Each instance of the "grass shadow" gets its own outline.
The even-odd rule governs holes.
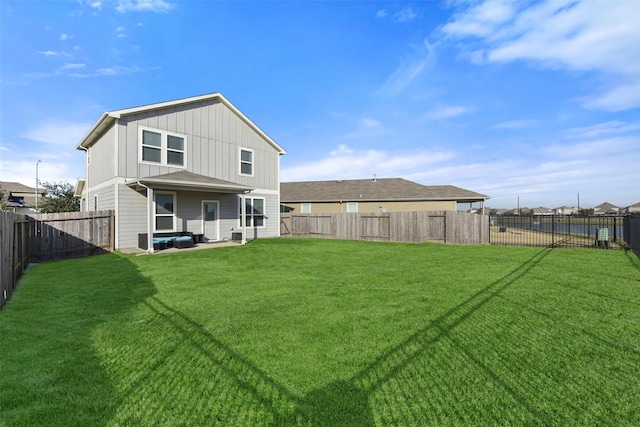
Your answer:
[[[23,276],[13,297],[0,313],[0,357],[4,371],[0,378],[0,425],[44,425],[107,425],[115,410],[113,406],[114,386],[95,351],[93,331],[99,324],[111,321],[134,309],[142,301],[155,293],[153,284],[139,274],[137,267],[125,256],[116,252],[87,258],[50,262],[32,265]]]
[[[163,379],[164,366],[172,366],[171,376],[189,376],[195,364],[202,375],[190,383],[191,390],[177,397],[168,391],[160,398],[172,402],[174,411],[180,422],[196,423],[200,420],[189,418],[197,413],[206,413],[214,417],[214,424],[235,425],[243,424],[252,425],[368,426],[380,423],[379,415],[373,411],[372,402],[376,393],[404,375],[403,371],[413,369],[417,360],[434,350],[434,346],[445,339],[476,364],[493,381],[501,387],[534,419],[543,420],[544,416],[521,393],[475,356],[463,345],[451,337],[451,332],[538,265],[552,250],[544,248],[515,269],[489,284],[440,316],[374,360],[366,367],[350,378],[336,380],[324,386],[313,389],[304,395],[294,394],[249,359],[217,339],[214,334],[188,316],[157,297],[148,298],[143,304],[170,333],[172,345],[168,345],[156,352],[150,349],[149,362],[136,378],[132,377],[121,396],[128,396],[117,405],[135,405],[153,396],[158,397],[158,385],[153,391],[148,385]],[[409,408],[405,414],[395,414],[395,423],[410,424],[420,420],[422,408]],[[123,409],[116,421],[127,424],[141,421],[131,410]],[[147,421],[163,424],[172,421],[158,412],[150,410]],[[193,349],[183,354],[198,354],[192,361],[179,362],[181,347]],[[188,404],[199,410],[191,413],[187,411]],[[210,400],[209,396],[225,396],[221,399]],[[385,398],[393,400],[397,397],[387,394]],[[428,402],[428,395],[423,398]]]

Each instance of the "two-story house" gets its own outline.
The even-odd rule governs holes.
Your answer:
[[[285,151],[220,93],[204,95],[103,113],[76,147],[86,152],[86,176],[78,182],[77,194],[81,199],[81,210],[115,210],[115,249],[139,247],[139,236],[146,233],[147,247],[153,249],[153,233],[188,231],[206,241],[218,241],[231,238],[234,233],[242,232],[242,239],[279,236],[279,185],[280,157]]]

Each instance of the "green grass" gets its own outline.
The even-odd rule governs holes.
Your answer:
[[[137,257],[118,253],[31,266],[0,315],[0,426],[199,425],[314,425],[323,426],[414,425],[640,425],[640,260],[627,251],[374,243],[297,239],[256,240],[248,245],[200,251]]]

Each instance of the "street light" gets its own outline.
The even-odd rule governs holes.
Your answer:
[[[42,160],[38,160],[36,163],[36,181],[35,200],[35,206],[36,214],[38,211],[38,168],[39,164],[41,161]]]

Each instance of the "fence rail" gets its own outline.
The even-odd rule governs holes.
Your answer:
[[[114,251],[114,211],[97,211],[50,214],[24,215],[0,212],[0,309],[14,292],[16,283],[30,262],[35,262],[85,256]]]
[[[489,242],[488,216],[449,211],[418,211],[416,212],[394,212],[374,214],[368,213],[295,214],[281,214],[281,237],[310,237],[332,239],[395,242],[425,242],[429,241],[459,244],[481,244]]]
[[[514,215],[498,215],[490,217],[490,243],[499,245],[561,247],[600,248],[614,248],[619,249],[627,247],[627,242],[624,236],[624,232],[628,215],[596,215],[588,216],[544,215],[526,216]]]

